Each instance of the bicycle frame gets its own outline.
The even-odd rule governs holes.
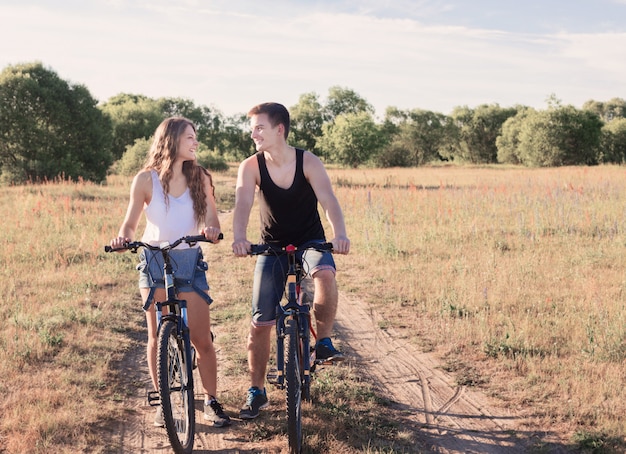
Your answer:
[[[166,300],[162,302],[155,302],[157,325],[157,337],[165,320],[170,320],[175,321],[177,338],[181,340],[189,334],[187,310],[187,304],[186,300],[176,299],[176,288],[174,282],[173,268],[169,259],[169,249],[160,249],[164,259],[164,276],[166,295]],[[185,351],[188,358],[191,358],[191,346],[190,342],[185,342],[185,350],[189,347],[189,351]],[[163,315],[163,306],[168,308],[167,314]]]
[[[285,248],[288,258],[288,267],[286,283],[286,305],[277,305],[276,310],[277,361],[277,371],[276,384],[281,388],[284,384],[284,355],[285,323],[288,318],[295,319],[300,341],[300,352],[301,368],[303,375],[303,388],[307,391],[309,385],[312,359],[310,354],[306,354],[310,349],[310,339],[309,332],[313,333],[315,339],[315,334],[312,328],[309,305],[302,302],[301,287],[301,269],[295,254],[297,250],[294,246],[290,245]],[[308,393],[305,392],[305,399],[308,399]]]

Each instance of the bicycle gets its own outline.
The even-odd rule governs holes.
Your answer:
[[[326,360],[315,360],[315,348],[311,348],[310,335],[315,341],[317,337],[311,322],[311,316],[307,293],[301,293],[301,283],[307,274],[303,268],[305,250],[316,250],[320,252],[332,252],[332,243],[319,243],[300,248],[290,245],[283,248],[265,244],[252,244],[249,255],[287,255],[288,265],[286,276],[286,284],[285,303],[276,306],[276,372],[267,374],[267,381],[281,389],[286,389],[287,418],[289,447],[291,453],[300,453],[302,448],[302,435],[301,410],[302,400],[310,401],[310,377],[316,365],[326,364]],[[300,251],[304,252],[302,261],[298,260],[295,254]]]
[[[126,243],[123,248],[113,248],[105,245],[105,252],[112,252],[126,250],[136,253],[139,247],[160,252],[163,258],[163,275],[166,293],[166,301],[155,303],[158,329],[157,333],[157,367],[158,391],[149,391],[147,400],[151,406],[161,406],[167,434],[173,450],[178,454],[188,454],[192,452],[195,434],[195,417],[193,371],[195,362],[195,352],[190,340],[187,316],[187,302],[177,298],[171,251],[182,243],[193,246],[200,242],[211,242],[203,235],[183,237],[171,243],[165,242],[156,247],[140,241]],[[168,308],[164,314],[163,308]],[[221,233],[219,239],[224,238]]]

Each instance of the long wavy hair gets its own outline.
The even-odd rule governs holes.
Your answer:
[[[189,120],[183,117],[168,117],[156,129],[144,169],[154,169],[158,174],[165,193],[165,205],[169,206],[168,196],[169,190],[169,183],[172,177],[172,167],[178,152],[179,139],[189,125],[196,131],[195,125]],[[182,171],[186,178],[193,204],[195,220],[200,227],[204,224],[207,210],[205,188],[203,182],[203,175],[209,176],[213,197],[215,190],[210,172],[195,161],[184,161]]]

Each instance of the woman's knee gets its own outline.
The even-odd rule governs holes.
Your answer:
[[[213,345],[210,330],[203,330],[200,332],[196,331],[194,334],[190,329],[190,339],[197,351],[206,351],[214,346]]]

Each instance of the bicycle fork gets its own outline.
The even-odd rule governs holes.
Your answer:
[[[309,307],[301,301],[300,285],[297,281],[295,275],[288,275],[287,279],[287,283],[289,287],[288,295],[291,302],[284,307],[279,305],[276,309],[276,325],[277,345],[276,370],[267,374],[268,381],[281,389],[284,388],[284,345],[286,320],[291,319],[296,320],[297,332],[300,347],[301,369],[303,373],[303,383],[306,387],[310,382],[311,365],[314,364],[315,356],[315,350],[310,348],[310,340],[309,331],[311,328],[311,319]]]

